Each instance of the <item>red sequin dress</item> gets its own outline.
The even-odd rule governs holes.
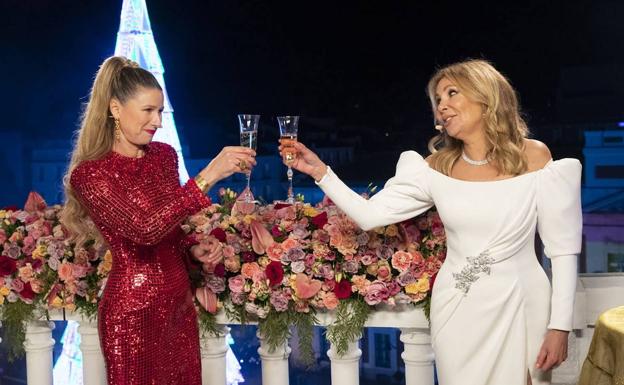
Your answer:
[[[112,268],[98,308],[100,341],[105,359],[109,385],[138,385],[201,384],[201,365],[197,317],[184,259],[188,245],[179,224],[183,219],[210,204],[210,200],[202,193],[192,179],[183,186],[179,184],[176,153],[169,145],[153,142],[147,146],[143,158],[131,158],[112,152],[101,159],[83,162],[72,172],[70,183],[109,245],[113,258]]]

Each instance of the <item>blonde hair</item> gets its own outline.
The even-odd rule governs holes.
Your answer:
[[[528,168],[527,160],[524,154],[524,140],[528,134],[528,128],[520,113],[517,94],[505,76],[498,71],[487,61],[473,59],[452,64],[438,70],[430,79],[426,90],[431,102],[434,113],[437,108],[435,90],[441,79],[446,78],[457,86],[469,99],[482,105],[485,130],[485,136],[489,146],[487,157],[502,175],[518,175],[524,173]],[[432,168],[446,175],[450,175],[453,165],[461,156],[463,145],[463,141],[450,137],[444,130],[429,141],[429,149],[432,154],[429,161]]]
[[[113,97],[123,104],[128,100],[133,97],[139,88],[154,88],[162,90],[156,78],[148,71],[139,67],[138,64],[124,57],[114,56],[106,59],[102,64],[96,74],[90,94],[88,103],[84,107],[81,119],[80,128],[76,131],[73,149],[69,166],[63,180],[65,192],[65,204],[60,216],[61,222],[69,232],[72,239],[80,247],[87,239],[94,239],[102,244],[103,239],[91,220],[86,209],[77,197],[70,183],[70,177],[75,168],[83,161],[98,159],[102,157],[112,150],[115,134],[115,126],[109,107]]]

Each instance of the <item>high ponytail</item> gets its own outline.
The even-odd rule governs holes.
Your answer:
[[[81,119],[80,128],[76,131],[73,149],[69,166],[63,180],[65,192],[65,203],[61,215],[61,221],[78,246],[91,237],[103,243],[101,236],[91,221],[85,208],[77,198],[72,189],[69,180],[72,172],[83,161],[98,159],[102,157],[112,150],[114,139],[114,124],[109,107],[110,101],[114,98],[123,103],[134,96],[139,88],[154,88],[162,90],[156,78],[148,71],[139,67],[137,63],[121,56],[114,56],[106,59],[102,64],[96,74],[90,94],[88,103],[84,107]]]

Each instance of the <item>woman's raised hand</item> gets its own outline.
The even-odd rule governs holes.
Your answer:
[[[295,160],[289,165],[293,168],[312,177],[318,182],[327,172],[327,165],[312,151],[300,142],[294,142],[288,147],[281,143],[279,147],[280,154],[284,160],[286,154],[286,150],[294,148],[296,155]]]
[[[219,154],[198,174],[211,186],[223,179],[228,177],[237,172],[242,173],[248,173],[256,164],[255,156],[256,152],[252,149],[246,147],[236,146],[229,146],[223,148]]]

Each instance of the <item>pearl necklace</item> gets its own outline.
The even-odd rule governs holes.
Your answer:
[[[464,161],[471,165],[476,166],[480,166],[485,165],[489,163],[489,161],[487,158],[483,160],[474,160],[468,157],[466,153],[462,150],[462,152],[461,156]]]

